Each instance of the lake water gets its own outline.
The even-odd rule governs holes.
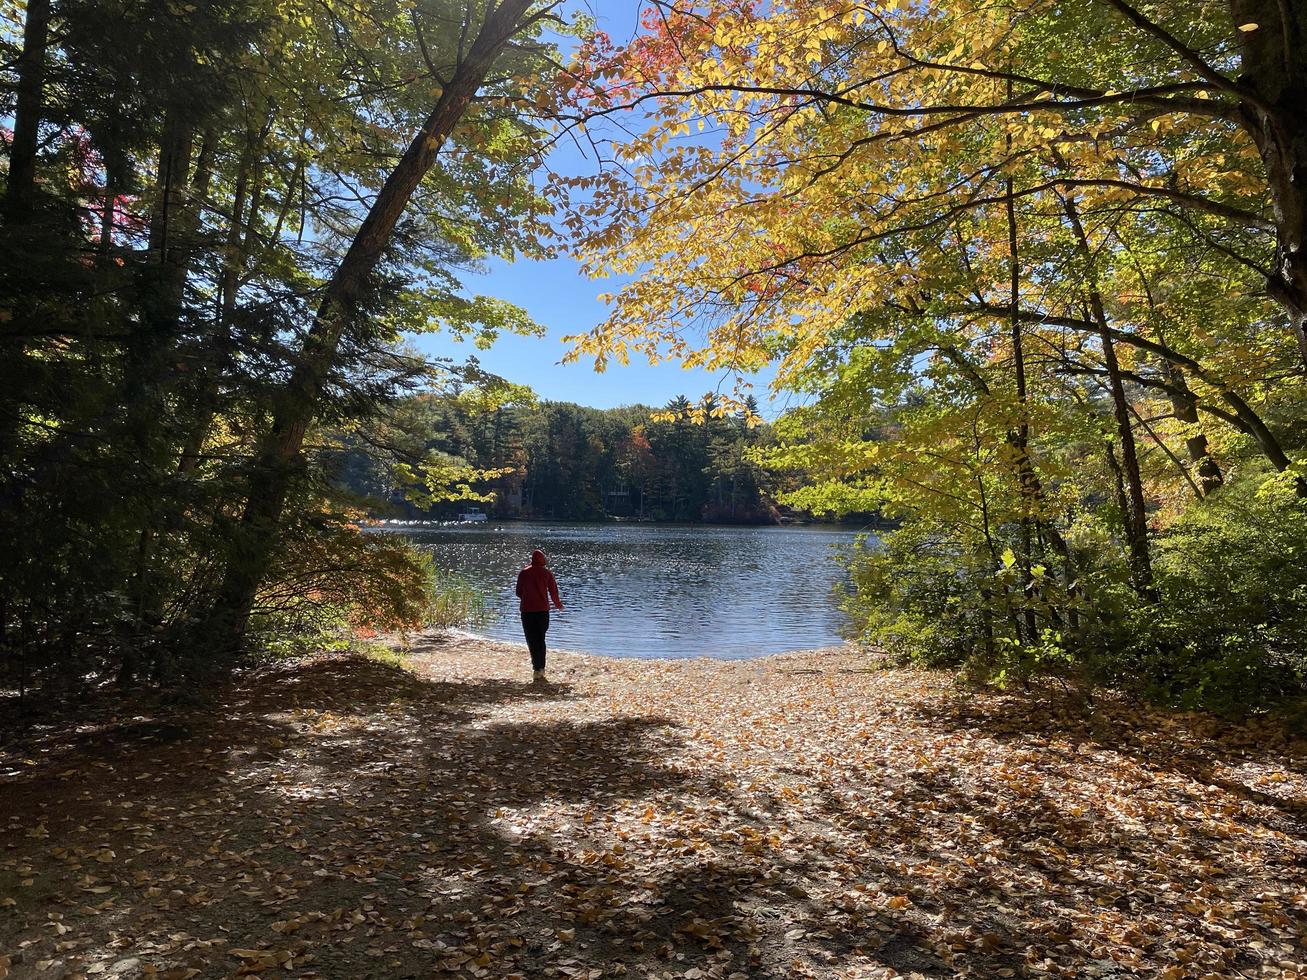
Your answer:
[[[840,643],[843,618],[832,601],[831,588],[845,574],[833,559],[833,548],[855,541],[855,531],[807,527],[737,527],[624,524],[491,523],[483,526],[405,527],[400,531],[432,553],[439,568],[466,576],[494,597],[493,617],[474,631],[496,639],[522,640],[514,587],[517,573],[536,546],[547,552],[566,610],[552,615],[548,639],[551,647],[620,656],[745,658]]]

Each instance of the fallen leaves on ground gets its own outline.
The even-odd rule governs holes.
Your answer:
[[[1062,697],[961,695],[943,675],[871,671],[854,651],[834,650],[740,662],[623,660],[552,654],[552,686],[530,686],[525,653],[508,645],[435,637],[418,643],[409,672],[364,659],[327,659],[251,677],[204,713],[126,720],[35,739],[2,757],[0,881],[0,977],[534,977],[779,978],[824,977],[1307,977],[1307,792],[1303,744],[1268,724],[1242,728],[1105,701],[1087,715]]]

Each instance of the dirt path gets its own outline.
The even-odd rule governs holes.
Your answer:
[[[417,644],[409,672],[370,660],[325,660],[252,678],[205,713],[87,723],[79,733],[52,733],[0,757],[0,977],[218,977],[232,974],[337,978],[442,976],[760,978],[920,976],[1307,977],[1307,786],[1304,745],[1269,729],[1234,729],[1107,704],[1090,721],[1039,698],[960,697],[943,676],[872,671],[852,652],[830,651],[739,663],[629,661],[554,655],[551,687],[530,687],[522,649],[455,638]]]

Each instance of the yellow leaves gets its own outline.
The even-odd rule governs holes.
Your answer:
[[[838,23],[833,22],[830,22],[820,27],[814,32],[814,36],[819,40],[833,42],[842,40],[844,37],[844,32]]]

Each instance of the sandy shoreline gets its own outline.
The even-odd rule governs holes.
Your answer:
[[[670,657],[625,656],[549,646],[548,655],[550,663],[571,660],[583,661],[589,659],[671,664],[698,661],[722,664],[746,664],[783,658],[827,655],[872,656],[852,642],[824,646],[801,648],[749,657],[721,657],[705,654]],[[451,628],[412,634],[406,638],[396,635],[384,637],[383,642],[387,645],[410,654],[419,655],[425,650],[438,648],[448,652],[465,645],[487,654],[510,656],[519,654],[529,670],[529,657],[524,641],[499,639],[460,628]]]
[[[626,656],[550,646],[548,655],[551,661],[557,655],[568,658],[671,663],[702,661],[717,663],[750,663],[784,657],[838,654],[859,655],[864,652],[855,643],[848,642],[816,647],[807,647],[747,657],[723,657],[706,654],[666,657]],[[488,653],[510,655],[517,650],[529,664],[528,656],[524,641],[500,639],[461,628],[450,628],[412,634],[408,639],[393,634],[384,638],[386,644],[405,651],[419,651],[424,647],[433,645],[447,647],[458,644],[478,645]]]

